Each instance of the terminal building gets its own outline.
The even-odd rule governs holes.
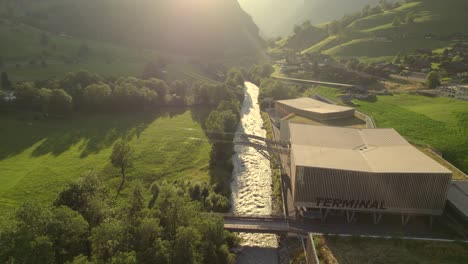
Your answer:
[[[400,214],[403,225],[407,223],[411,215],[422,215],[437,216],[443,213],[452,176],[452,172],[430,158],[411,145],[393,129],[363,129],[309,125],[290,122],[286,125],[281,127],[281,139],[290,141],[290,176],[293,205],[302,214],[319,215],[324,220],[329,212],[335,210],[346,213],[347,219],[351,223],[355,218],[355,212],[373,213],[375,223],[379,222],[383,214]],[[280,107],[285,104],[280,103]]]
[[[275,110],[277,118],[283,118],[291,114],[296,114],[304,117],[322,121],[329,120],[334,120],[339,119],[350,118],[354,117],[355,111],[353,108],[325,103],[308,97],[303,97],[305,98],[300,98],[288,100],[282,100],[276,101],[275,106]]]

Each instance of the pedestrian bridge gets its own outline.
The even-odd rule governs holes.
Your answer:
[[[286,234],[290,233],[297,234],[306,235],[309,231],[304,228],[297,222],[291,219],[286,218],[281,216],[265,216],[245,215],[243,216],[231,214],[223,214],[224,224],[225,229],[234,232],[260,233],[281,234]]]

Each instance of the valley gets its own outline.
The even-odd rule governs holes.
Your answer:
[[[467,198],[462,195],[468,182],[468,37],[465,0],[359,0],[353,1],[331,0],[290,1],[268,0],[132,0],[0,0],[0,247],[0,263],[121,264],[152,263],[173,264],[322,263],[461,263],[468,259]]]

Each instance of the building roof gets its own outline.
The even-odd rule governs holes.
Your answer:
[[[453,181],[450,186],[448,194],[448,198],[447,198],[450,204],[454,206],[467,220],[468,218],[468,182],[464,181]]]
[[[288,100],[280,100],[276,102],[298,109],[318,113],[332,113],[343,112],[353,110],[353,108],[325,103],[324,102],[307,97],[302,97],[304,98],[300,98]]]
[[[319,126],[289,123],[289,129],[291,145],[291,154],[295,164],[300,166],[380,173],[443,173],[452,174],[449,170],[444,167],[412,146],[401,136],[394,129],[362,129],[335,127]]]

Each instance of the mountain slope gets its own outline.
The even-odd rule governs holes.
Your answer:
[[[256,53],[262,42],[259,36],[258,29],[251,19],[240,7],[236,0],[158,0],[79,0],[24,0],[17,3],[18,8],[23,12],[17,12],[17,20],[32,26],[56,33],[62,32],[74,36],[107,41],[120,44],[143,48],[155,48],[191,54],[222,54],[227,50],[249,54]]]
[[[272,37],[285,36],[292,32],[292,29],[295,23],[290,23],[289,19],[295,14],[297,9],[302,5],[304,0],[287,0],[289,1],[281,0],[238,0],[244,10],[252,16],[255,22],[259,27],[263,36],[268,37]]]
[[[445,47],[450,45],[450,36],[459,33],[468,35],[468,18],[465,13],[468,8],[468,0],[449,0],[445,1],[431,0],[424,0],[404,4],[397,8],[359,19],[350,24],[337,36],[332,36],[302,52],[308,52],[321,51],[327,54],[342,57],[367,57],[371,59],[387,59],[394,56],[400,52],[410,52],[422,48],[433,49]],[[407,17],[411,17],[412,22],[407,22]],[[432,34],[431,38],[424,37]]]
[[[341,18],[343,15],[361,10],[367,4],[376,4],[381,0],[290,0],[286,1],[282,0],[239,0],[243,8],[252,16],[264,35],[268,37],[285,36],[290,35],[295,24],[302,24],[305,20],[310,20],[312,24],[317,24]],[[394,0],[386,0],[390,2]]]

